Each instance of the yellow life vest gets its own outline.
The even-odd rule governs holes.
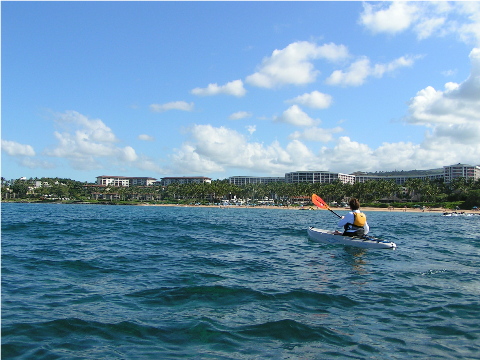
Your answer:
[[[353,212],[354,216],[354,220],[353,224],[354,226],[363,228],[366,222],[366,216],[364,213],[358,212]]]

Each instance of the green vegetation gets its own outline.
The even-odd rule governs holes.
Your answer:
[[[137,204],[141,203],[160,204],[220,204],[227,199],[231,203],[251,205],[265,205],[286,206],[311,205],[310,200],[311,193],[317,193],[327,202],[341,206],[351,197],[359,198],[363,206],[388,207],[406,207],[420,206],[470,209],[475,206],[480,206],[480,180],[475,181],[460,178],[448,184],[438,180],[432,181],[425,181],[418,179],[408,179],[402,187],[391,181],[385,180],[351,184],[344,184],[338,181],[333,183],[301,183],[295,184],[279,182],[264,184],[250,184],[243,186],[232,185],[226,180],[215,180],[211,183],[191,184],[172,184],[168,186],[128,187],[100,186],[96,184],[84,183],[68,179],[48,178],[7,181],[2,177],[2,201],[69,202],[74,203],[83,202],[103,204]]]

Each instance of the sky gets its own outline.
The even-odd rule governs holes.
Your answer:
[[[341,173],[431,169],[459,163],[480,165],[480,2],[325,2],[202,2],[29,2],[3,1],[1,5],[1,171],[5,179],[55,177],[92,182],[101,175],[163,178],[170,176],[205,176],[214,179],[225,179],[231,176],[281,176],[294,171],[329,171]]]

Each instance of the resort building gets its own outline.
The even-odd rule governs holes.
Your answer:
[[[430,180],[439,180],[443,179],[447,184],[456,178],[462,178],[476,180],[480,179],[480,165],[459,164],[447,166],[442,168],[426,170],[399,171],[383,172],[376,173],[356,172],[350,174],[338,173],[327,171],[299,171],[286,173],[284,177],[233,176],[228,178],[229,183],[234,185],[241,186],[249,184],[266,184],[275,182],[296,183],[331,183],[338,181],[347,184],[362,183],[368,181],[392,180],[399,185],[404,185],[407,180],[412,179],[419,179],[425,181]],[[173,184],[208,183],[213,182],[211,178],[201,176],[179,177],[165,177],[158,181],[154,178],[142,177],[105,176],[97,176],[97,185],[122,187],[158,185],[165,186]]]
[[[355,175],[336,173],[325,171],[299,171],[295,172],[285,173],[285,183],[301,183],[305,182],[310,183],[331,183],[336,181],[340,181],[343,183],[349,183],[353,184],[355,181]]]
[[[166,186],[176,183],[179,184],[202,183],[211,183],[212,178],[204,177],[165,177],[161,179],[161,185]]]
[[[446,184],[452,181],[456,178],[464,178],[468,180],[472,179],[475,181],[480,178],[480,166],[476,166],[464,164],[459,164],[447,166],[444,166],[444,174],[443,174]]]
[[[154,184],[157,180],[157,179],[149,177],[130,177],[130,186],[149,186]]]
[[[98,176],[97,179],[97,185],[110,186],[124,187],[128,187],[130,182],[128,178],[127,177],[119,176],[107,176],[103,175],[105,176]]]
[[[97,185],[110,186],[122,187],[139,186],[146,186],[153,185],[157,179],[149,177],[135,177],[113,176],[107,176],[97,176]]]
[[[229,183],[234,185],[241,186],[248,184],[264,184],[276,182],[285,182],[285,177],[263,177],[243,176],[231,176],[233,177],[229,177]]]
[[[385,180],[387,181],[392,180],[399,185],[403,185],[407,180],[412,179],[429,180],[433,180],[442,179],[444,176],[440,169],[437,171],[432,171],[433,173],[402,175],[404,174],[394,175],[377,175],[359,174],[355,174],[355,183],[361,183],[372,180],[377,181]]]

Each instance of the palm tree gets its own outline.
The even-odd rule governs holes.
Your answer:
[[[408,194],[409,194],[411,199],[414,199],[415,197],[420,198],[420,189],[421,189],[424,182],[422,179],[418,178],[410,178],[405,181],[404,185],[407,189]]]

